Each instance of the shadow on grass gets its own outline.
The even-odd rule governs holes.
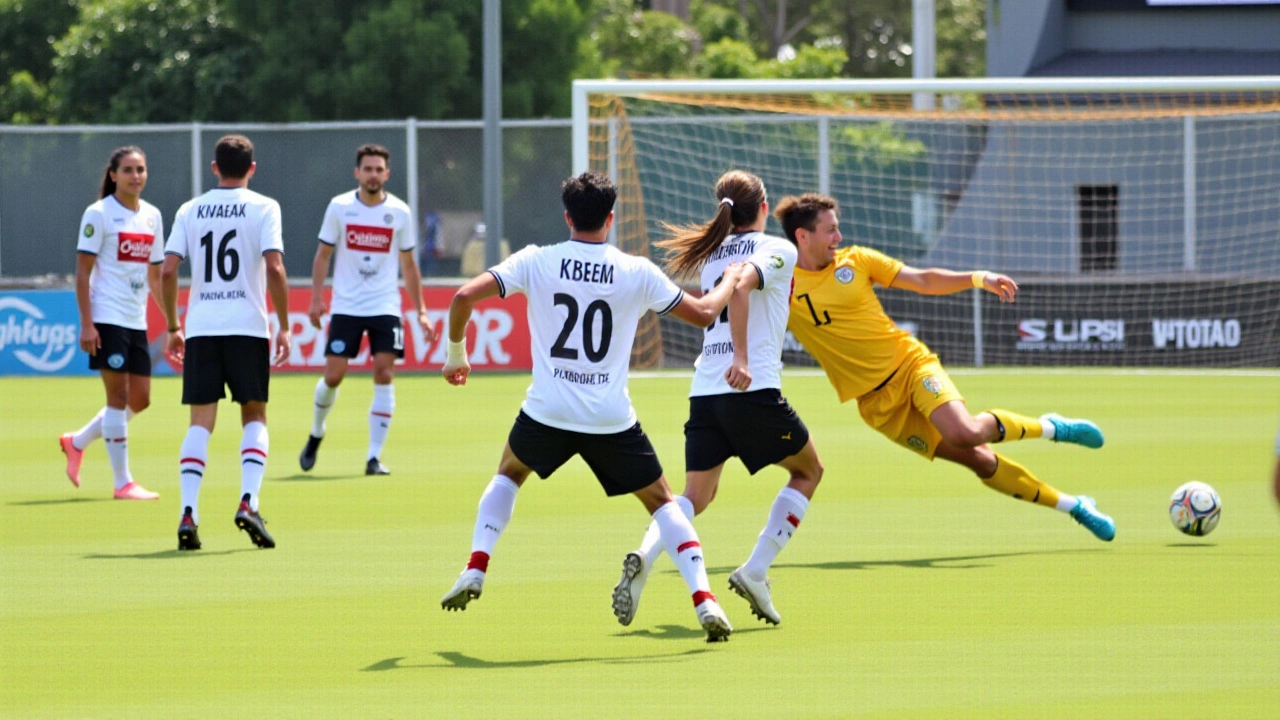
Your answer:
[[[705,638],[705,630],[695,627],[672,625],[659,625],[654,628],[648,628],[617,632],[614,637],[624,638],[633,637],[663,640],[682,640],[701,639]],[[733,637],[741,634],[755,632],[769,629],[765,627],[734,628]]]
[[[74,498],[69,498],[42,500],[16,501],[7,504],[11,506],[45,506],[105,502],[112,498],[98,497],[76,497]]]
[[[1092,549],[1072,549],[981,554],[898,560],[834,561],[815,563],[781,563],[771,566],[775,568],[786,568],[832,570],[864,570],[885,567],[895,567],[921,569],[941,569],[946,570],[991,567],[993,563],[980,561],[1019,557],[1058,555],[1068,555],[1101,552],[1102,548]],[[709,575],[728,574],[737,568],[726,566],[706,569]]]
[[[404,657],[393,657],[375,663],[360,670],[362,672],[378,672],[408,669],[501,669],[542,667],[556,665],[594,663],[611,664],[640,664],[658,661],[664,662],[683,659],[709,652],[710,648],[699,648],[676,653],[630,657],[585,657],[541,660],[537,659],[523,660],[493,661],[481,659],[456,652],[439,652],[435,653],[444,663],[402,664]]]
[[[247,552],[257,552],[259,548],[238,548],[225,550],[211,551],[207,550],[191,551],[168,550],[150,553],[126,554],[91,554],[82,556],[82,559],[93,560],[137,559],[154,560],[219,556]]]
[[[308,473],[297,473],[292,475],[283,477],[271,478],[272,482],[278,481],[291,482],[324,482],[362,478],[364,474],[328,474],[324,475]]]
[[[1211,548],[1216,547],[1216,543],[1198,542],[1183,542],[1181,543],[1170,543],[1166,544],[1166,547],[1173,548]]]

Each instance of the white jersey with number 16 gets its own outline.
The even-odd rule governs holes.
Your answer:
[[[569,431],[593,434],[612,434],[627,430],[637,422],[627,389],[628,368],[638,322],[649,309],[664,315],[678,305],[684,293],[648,259],[627,254],[607,244],[571,240],[547,247],[528,246],[490,270],[503,297],[522,291],[528,298],[528,318],[534,367],[532,383],[522,408],[526,414],[542,424]]]
[[[243,336],[269,338],[266,292],[266,252],[283,252],[280,208],[277,201],[248,189],[238,187],[213,189],[183,205],[177,213],[164,253],[189,259],[191,264],[191,284],[185,322],[186,336]]]

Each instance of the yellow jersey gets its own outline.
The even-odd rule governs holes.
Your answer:
[[[885,381],[914,350],[928,352],[924,345],[894,323],[884,310],[873,290],[873,284],[889,287],[905,264],[870,248],[853,246],[838,250],[833,263],[818,272],[795,268],[788,327],[802,345],[820,363],[842,402],[864,395]]]

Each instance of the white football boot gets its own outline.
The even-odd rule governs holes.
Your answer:
[[[647,580],[649,569],[646,565],[642,554],[638,552],[629,552],[624,559],[622,575],[612,593],[612,605],[614,613],[621,625],[626,626],[632,622],[636,614],[641,593]]]
[[[781,617],[774,607],[771,600],[771,587],[767,578],[762,581],[755,581],[740,567],[729,576],[729,585],[732,590],[749,602],[753,614],[767,623],[776,625],[780,623]]]
[[[478,569],[472,568],[462,572],[449,592],[444,595],[441,601],[442,608],[448,611],[457,610],[464,611],[471,600],[480,598],[486,573]]]
[[[715,599],[708,599],[699,604],[695,609],[700,624],[707,633],[707,642],[718,642],[727,641],[733,629],[726,615]]]

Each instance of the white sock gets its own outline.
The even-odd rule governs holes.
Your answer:
[[[653,515],[654,520],[660,529],[663,543],[668,553],[674,560],[692,594],[695,607],[706,601],[715,599],[709,588],[701,546],[695,530],[676,503],[672,502],[661,506]]]
[[[519,487],[514,481],[504,475],[495,475],[481,496],[473,536],[471,557],[467,565],[467,569],[477,569],[487,573],[487,564],[497,542],[511,519]]]
[[[181,447],[179,463],[182,507],[191,509],[194,522],[199,525],[198,499],[202,478],[206,467],[207,451],[210,433],[207,429],[197,426],[190,426]]]
[[[751,555],[743,567],[748,576],[757,581],[765,580],[768,569],[797,529],[809,506],[809,501],[801,492],[789,487],[784,487],[779,492],[770,510],[768,521],[758,537],[757,543]]]
[[[1042,434],[1041,438],[1045,440],[1053,440],[1056,436],[1056,428],[1053,423],[1046,419],[1040,419],[1039,421],[1042,427]]]
[[[263,423],[255,421],[244,425],[240,451],[241,455],[242,479],[241,495],[250,494],[250,508],[256,512],[259,507],[259,497],[269,449],[269,436],[267,428]]]
[[[386,440],[394,411],[395,402],[393,384],[381,385],[375,385],[373,399],[369,413],[369,446],[367,459],[379,458]]]
[[[1056,510],[1068,513],[1076,507],[1079,501],[1076,496],[1059,493],[1059,499],[1055,507]]]
[[[122,488],[132,481],[129,470],[127,444],[127,423],[126,410],[107,407],[102,413],[101,430],[114,476],[114,484],[116,489]]]
[[[322,376],[317,383],[314,394],[313,424],[310,434],[314,437],[323,438],[326,431],[326,420],[338,395],[338,387],[329,387]]]
[[[664,549],[660,530],[657,522],[653,520],[650,524],[642,541],[639,551],[645,558],[645,566],[651,569],[658,558],[662,553]],[[694,508],[692,503],[686,496],[680,495],[675,497],[675,501],[686,518],[691,521],[694,517]]]
[[[84,450],[94,441],[102,437],[102,421],[105,413],[108,408],[104,406],[88,423],[74,433],[72,443],[77,450]],[[134,410],[126,407],[125,411],[126,417],[126,422],[135,416]]]

